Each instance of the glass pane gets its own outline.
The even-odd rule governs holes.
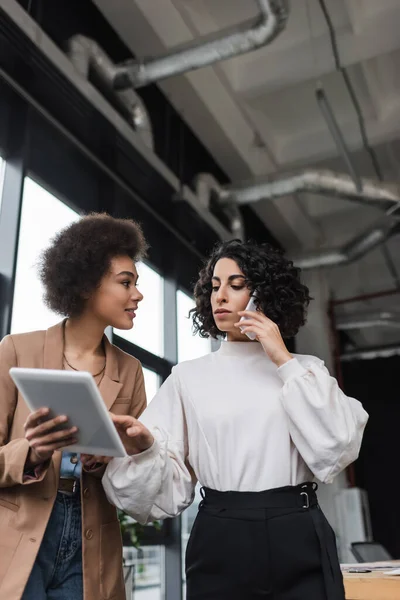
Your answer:
[[[126,582],[127,600],[162,600],[164,597],[163,583],[164,579],[163,569],[164,559],[164,548],[161,546],[144,546],[138,549],[131,547],[124,547],[125,580]]]
[[[139,283],[138,287],[144,296],[144,300],[139,304],[139,308],[136,319],[134,321],[134,327],[130,330],[114,330],[117,335],[159,356],[163,356],[163,278],[154,270],[144,263],[138,263],[137,268],[139,276]]]
[[[4,164],[5,164],[2,158],[0,156],[0,212],[1,212],[2,194],[2,187],[4,171]]]
[[[186,581],[184,565],[185,565],[185,554],[187,545],[190,535],[191,530],[197,515],[198,510],[198,506],[201,500],[200,489],[200,484],[197,484],[195,490],[195,498],[193,502],[182,514],[182,559],[182,563],[183,595],[183,600],[185,599],[185,590],[186,592],[185,583]]]
[[[143,367],[143,371],[144,377],[147,401],[148,405],[154,397],[156,393],[160,386],[160,377],[156,372],[149,369]]]
[[[60,321],[61,317],[48,309],[43,303],[43,288],[38,278],[36,265],[40,254],[49,244],[54,235],[61,229],[67,226],[79,218],[78,214],[30,178],[25,178],[19,238],[11,332],[17,333],[41,329],[46,329]]]
[[[194,300],[188,295],[179,289],[177,292],[177,317],[178,339],[178,362],[197,358],[211,352],[211,343],[210,339],[205,339],[193,334],[192,327],[192,320],[188,316],[190,311],[195,305]]]

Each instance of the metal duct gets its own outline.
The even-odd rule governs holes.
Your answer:
[[[288,0],[256,0],[260,11],[260,16],[255,23],[247,24],[236,27],[224,32],[216,39],[215,34],[175,48],[162,57],[129,61],[119,67],[116,72],[110,72],[110,77],[113,81],[114,89],[138,88],[169,77],[194,70],[239,55],[255,50],[272,42],[285,27],[289,11]]]
[[[389,346],[374,347],[368,348],[360,349],[352,351],[348,351],[340,356],[340,360],[346,362],[354,360],[360,360],[382,358],[386,358],[391,357],[396,355],[400,355],[400,345],[391,345]]]
[[[221,193],[222,189],[218,182],[211,174],[205,173],[201,173],[197,175],[194,183],[198,200],[203,209],[211,210],[211,201],[213,198],[217,202],[219,207],[228,219],[229,223],[229,227],[233,237],[241,240],[245,240],[245,232],[243,218],[236,202],[231,200],[225,201],[221,201]]]
[[[383,327],[387,328],[400,329],[400,313],[396,313],[389,311],[383,311],[376,313],[367,313],[348,316],[336,319],[335,326],[336,324],[337,329],[346,331],[376,327]]]
[[[294,264],[304,270],[334,266],[338,266],[347,264],[361,257],[396,234],[400,232],[400,224],[395,220],[386,219],[379,224],[359,235],[339,249],[318,250],[299,257],[292,257]]]
[[[379,206],[385,210],[395,202],[400,202],[400,186],[396,184],[385,184],[371,179],[361,178],[362,189],[360,192],[351,177],[347,175],[326,170],[306,170],[300,173],[282,174],[258,181],[241,184],[237,186],[225,186],[222,191],[222,199],[232,199],[241,204],[246,204],[265,199],[270,200],[291,194],[303,192],[312,194],[327,195],[365,204]]]
[[[114,91],[112,83],[113,79],[112,74],[117,72],[117,67],[103,50],[94,40],[78,34],[72,37],[68,43],[68,54],[71,61],[79,73],[88,80],[91,68],[102,87],[115,98],[125,114],[130,124],[140,136],[148,148],[154,149],[154,142],[151,121],[148,113],[142,100],[133,89],[121,91]]]

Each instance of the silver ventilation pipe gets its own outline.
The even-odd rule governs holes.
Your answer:
[[[222,201],[221,198],[222,189],[218,182],[211,174],[205,173],[201,173],[196,176],[194,183],[197,198],[202,208],[210,212],[213,199],[217,204],[219,208],[227,218],[229,223],[229,228],[233,237],[244,241],[245,237],[244,221],[237,203],[231,200]]]
[[[337,329],[346,331],[369,328],[382,327],[387,328],[400,329],[400,313],[396,313],[389,311],[383,311],[376,313],[362,313],[358,315],[350,315],[341,318],[337,318],[335,322]]]
[[[356,237],[341,248],[315,251],[306,254],[302,256],[292,257],[294,264],[304,270],[308,270],[318,268],[322,268],[345,265],[361,257],[393,236],[400,232],[400,228],[399,223],[395,220],[387,219],[374,226]]]
[[[384,346],[367,348],[350,351],[346,352],[340,356],[340,361],[347,362],[355,360],[368,360],[379,358],[388,358],[393,356],[400,355],[400,345],[396,345]]]
[[[266,199],[270,200],[291,194],[304,192],[310,194],[327,195],[365,204],[379,206],[384,210],[388,209],[394,202],[400,202],[400,186],[396,184],[386,184],[366,178],[361,179],[361,192],[357,187],[352,178],[348,175],[325,170],[306,170],[300,173],[282,174],[262,180],[245,183],[239,185],[227,186],[222,189],[221,198],[234,200],[239,204],[247,204]]]
[[[84,78],[89,79],[89,75],[91,68],[98,80],[101,87],[111,95],[117,102],[124,113],[130,124],[139,135],[148,148],[154,150],[154,142],[151,121],[148,113],[142,100],[133,89],[121,91],[114,91],[112,83],[112,73],[117,73],[117,67],[99,45],[93,40],[83,35],[77,34],[72,37],[68,43],[68,54],[71,61],[77,70]]]
[[[138,88],[169,77],[198,69],[205,66],[258,49],[272,42],[285,27],[289,12],[289,0],[256,0],[261,14],[255,23],[241,25],[221,33],[216,40],[215,34],[175,48],[163,56],[156,58],[133,60],[119,66],[117,71],[113,70],[109,75],[109,79],[113,81],[114,89]]]

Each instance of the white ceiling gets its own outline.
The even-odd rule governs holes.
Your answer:
[[[369,154],[363,149],[357,116],[341,74],[336,71],[327,25],[317,0],[292,0],[289,19],[286,28],[272,44],[257,51],[190,73],[161,81],[159,85],[233,182],[258,176],[304,167],[329,168],[345,172],[345,167],[318,107],[315,97],[316,86],[323,85],[360,175],[375,177]],[[399,180],[400,163],[400,0],[325,0],[334,26],[341,63],[347,70],[362,110],[369,142],[375,151],[385,180]],[[93,0],[136,56],[156,56],[177,45],[258,16],[256,0]],[[380,216],[378,210],[335,199],[301,194],[272,201],[262,201],[252,206],[273,233],[291,253],[319,247],[342,245]],[[393,288],[394,282],[381,249],[376,249],[356,263],[328,271],[329,282],[335,298]],[[391,342],[394,334],[389,331],[366,330],[356,336],[360,345]],[[400,277],[400,243],[399,238],[390,240],[387,246]],[[395,309],[400,297],[393,296],[385,302]]]

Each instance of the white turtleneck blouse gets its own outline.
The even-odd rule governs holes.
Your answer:
[[[112,459],[103,477],[103,485],[110,502],[130,514],[138,521],[143,523],[178,515],[193,502],[195,482],[218,491],[259,491],[289,485],[295,485],[316,478],[328,484],[342,470],[357,458],[368,416],[358,401],[345,395],[319,359],[312,356],[298,355],[279,368],[269,359],[259,342],[222,342],[220,349],[201,358],[181,363],[177,365],[142,415],[140,420],[152,431],[155,441],[149,449],[135,456]]]

